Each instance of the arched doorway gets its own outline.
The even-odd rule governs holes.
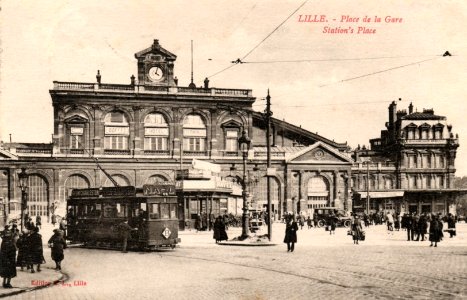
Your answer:
[[[61,197],[61,202],[65,201],[67,197],[71,195],[71,190],[74,189],[90,188],[90,184],[87,178],[84,176],[80,174],[73,174],[66,179],[63,191]]]
[[[167,182],[168,180],[164,176],[160,175],[155,175],[151,176],[147,179],[145,184],[155,184],[163,182]]]
[[[30,217],[39,215],[40,216],[47,216],[48,214],[49,200],[48,183],[45,178],[39,175],[35,174],[31,174],[28,179],[28,195],[27,210]]]
[[[274,219],[277,219],[278,209],[281,202],[280,183],[276,177],[270,177],[270,192],[271,208],[274,215]],[[260,179],[256,188],[256,192],[253,196],[253,201],[257,203],[258,207],[266,211],[268,202],[267,201],[267,177],[265,176]]]
[[[307,208],[310,210],[322,207],[330,206],[330,196],[329,183],[327,179],[322,176],[314,176],[309,179],[307,187]]]

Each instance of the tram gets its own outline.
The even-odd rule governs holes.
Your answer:
[[[67,233],[66,238],[72,243],[82,244],[84,247],[114,249],[120,249],[123,241],[121,229],[121,224],[128,220],[128,225],[133,228],[128,238],[128,249],[149,250],[165,246],[173,248],[181,241],[178,235],[179,220],[177,216],[178,208],[178,203],[174,185],[160,184],[146,185],[139,189],[133,186],[92,188],[84,189],[73,189],[71,195],[67,200]]]

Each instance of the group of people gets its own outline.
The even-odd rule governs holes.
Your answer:
[[[4,230],[0,232],[1,241],[0,250],[0,275],[3,279],[3,288],[12,288],[11,279],[17,276],[17,266],[24,272],[24,268],[32,273],[41,272],[41,265],[45,263],[43,252],[42,236],[39,234],[41,222],[37,222],[35,226],[31,218],[28,218],[23,231],[21,233],[16,224],[11,225],[5,225]],[[54,229],[54,233],[47,243],[51,249],[51,255],[56,264],[56,270],[61,270],[61,262],[64,258],[63,249],[67,247],[62,231],[58,229]]]

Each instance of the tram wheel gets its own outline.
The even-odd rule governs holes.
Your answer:
[[[344,227],[350,227],[351,223],[351,221],[349,220],[345,220],[344,223]]]
[[[320,228],[325,226],[325,221],[321,219],[321,220],[318,221],[318,227]]]

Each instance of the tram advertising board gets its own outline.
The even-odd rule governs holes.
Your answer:
[[[170,184],[165,184],[159,183],[157,184],[151,184],[143,185],[143,195],[148,196],[167,196],[176,195],[175,186],[176,185]]]

